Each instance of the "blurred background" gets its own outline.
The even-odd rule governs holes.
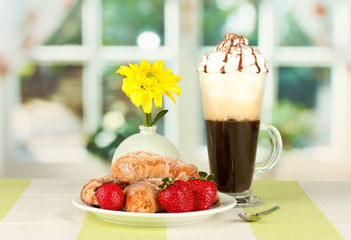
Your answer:
[[[274,124],[281,132],[284,144],[284,151],[278,165],[268,173],[255,175],[256,179],[351,180],[351,142],[351,47],[351,2],[346,0],[283,0],[125,0],[1,0],[0,8],[0,177],[97,177],[108,173],[112,154],[119,143],[128,136],[138,131],[138,126],[143,123],[142,115],[121,90],[122,76],[114,74],[121,64],[138,63],[144,58],[152,61],[165,60],[166,68],[182,78],[181,84],[182,92],[175,105],[165,98],[165,107],[169,111],[165,118],[157,124],[159,133],[170,139],[178,148],[184,161],[195,163],[202,170],[208,170],[206,145],[197,72],[195,67],[205,52],[210,51],[223,39],[226,32],[232,32],[246,36],[252,46],[257,46],[268,60],[270,72],[264,101],[262,122]],[[270,150],[270,143],[266,135],[261,135],[257,161],[265,160]]]

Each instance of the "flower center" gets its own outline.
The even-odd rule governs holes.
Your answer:
[[[157,87],[158,88],[159,88],[160,80],[159,74],[158,74],[154,72],[148,71],[150,72],[145,72],[144,75],[145,76],[143,81],[141,85],[141,88],[147,91],[155,91]]]
[[[152,78],[156,76],[152,73],[150,72],[147,72],[146,75],[147,78]]]

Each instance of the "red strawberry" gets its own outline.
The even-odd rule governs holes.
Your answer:
[[[174,177],[170,182],[167,178],[163,180],[165,184],[158,186],[162,189],[159,195],[159,202],[162,207],[168,212],[173,213],[185,212],[189,212],[193,211],[194,202],[194,198],[192,190],[190,189],[188,185],[185,181],[179,180],[174,181]]]
[[[121,210],[124,206],[124,200],[125,202],[123,191],[120,186],[119,187],[116,183],[110,182],[109,183],[105,183],[96,189],[95,193],[96,195],[97,200],[101,208],[110,210],[114,210],[116,211]]]
[[[207,175],[207,173],[203,172],[199,172],[200,178],[201,179],[195,179],[193,178],[188,180],[187,182],[189,186],[192,190],[194,194],[195,201],[194,202],[194,211],[206,210],[210,208],[213,204],[215,201],[217,193],[217,189],[216,185],[212,180],[214,179],[214,175]]]

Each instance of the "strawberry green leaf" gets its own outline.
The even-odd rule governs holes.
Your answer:
[[[211,181],[213,181],[215,179],[215,175],[213,174],[211,174],[207,176],[206,180]]]
[[[206,178],[208,174],[206,172],[200,171],[199,170],[199,175],[201,180],[207,179]]]
[[[175,180],[174,176],[172,179],[166,178],[162,179],[163,182],[164,183],[158,186],[160,189],[160,190],[164,190],[165,189],[169,186],[173,184],[174,184]]]

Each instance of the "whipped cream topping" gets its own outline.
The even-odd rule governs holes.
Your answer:
[[[208,72],[226,73],[233,72],[251,72],[253,73],[268,72],[265,59],[258,49],[248,46],[248,39],[243,36],[232,33],[225,33],[225,40],[218,44],[214,51],[205,54],[201,62],[197,65],[197,70],[207,73]]]

